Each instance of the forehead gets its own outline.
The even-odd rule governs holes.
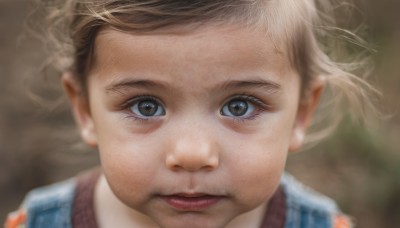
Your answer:
[[[190,31],[177,29],[141,34],[122,32],[109,28],[105,28],[100,31],[95,42],[93,72],[100,70],[112,71],[116,69],[128,72],[134,70],[141,73],[150,70],[157,73],[176,72],[205,71],[215,72],[224,70],[235,71],[252,70],[256,69],[262,73],[269,73],[273,74],[291,71],[288,57],[280,44],[271,40],[264,31],[242,26],[210,26],[201,27]],[[106,75],[114,75],[110,73]]]

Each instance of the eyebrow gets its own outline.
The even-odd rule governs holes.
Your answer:
[[[233,80],[222,83],[222,85],[217,85],[213,90],[221,90],[244,89],[255,89],[260,88],[271,94],[278,93],[282,91],[281,85],[277,83],[268,80],[260,79],[255,80]],[[114,83],[106,87],[106,92],[116,93],[123,94],[126,89],[136,88],[137,89],[161,89],[165,90],[168,86],[163,83],[150,80],[142,79],[134,80],[131,79],[127,80],[123,80],[119,82]]]
[[[112,84],[106,87],[106,92],[118,93],[123,94],[124,90],[133,88],[142,89],[140,88],[147,89],[151,88],[156,89],[165,89],[167,86],[162,83],[157,82],[150,80],[143,79],[135,80],[130,79],[128,80],[123,80]]]
[[[243,88],[250,89],[255,89],[260,88],[266,90],[269,94],[279,93],[283,90],[280,84],[267,80],[262,79],[258,79],[256,80],[235,80],[226,82],[221,88],[224,89],[239,89]]]

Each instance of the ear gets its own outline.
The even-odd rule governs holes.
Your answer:
[[[307,128],[311,122],[312,118],[320,99],[325,83],[322,77],[318,77],[313,80],[311,84],[305,93],[303,98],[300,98],[300,100],[294,125],[292,130],[292,134],[291,141],[289,147],[289,152],[294,152],[298,151],[304,142]]]
[[[70,73],[71,72],[67,72],[63,74],[61,79],[64,90],[68,97],[72,110],[75,120],[78,125],[82,139],[90,146],[95,147],[97,146],[97,137],[95,129],[93,120],[91,116],[88,98],[81,85],[77,80],[74,74]]]

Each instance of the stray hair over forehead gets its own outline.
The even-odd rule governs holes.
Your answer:
[[[74,69],[83,84],[85,83],[87,71],[90,70],[95,38],[100,28],[106,26],[122,31],[140,33],[147,33],[179,26],[191,29],[211,23],[216,24],[232,24],[244,26],[251,26],[257,29],[265,29],[272,40],[287,50],[294,68],[298,71],[302,78],[303,86],[307,84],[314,73],[305,68],[309,65],[305,63],[307,57],[296,55],[305,54],[304,50],[310,48],[304,46],[314,44],[314,38],[311,31],[312,19],[316,13],[313,1],[309,0],[196,0],[189,1],[163,0],[144,0],[138,1],[116,0],[95,1],[85,0],[75,2],[74,13],[71,23],[71,34],[75,50]],[[298,62],[299,58],[303,61]]]
[[[332,10],[330,0],[42,0],[42,6],[46,15],[45,31],[47,44],[54,54],[52,62],[56,68],[62,72],[68,71],[73,72],[85,93],[87,76],[93,61],[95,39],[101,28],[108,27],[121,31],[138,34],[165,31],[172,28],[181,28],[189,32],[198,27],[213,24],[229,24],[264,30],[280,51],[287,55],[293,68],[301,78],[301,99],[307,98],[307,89],[316,77],[322,77],[326,83],[327,90],[331,95],[330,106],[326,106],[327,110],[338,109],[341,105],[346,104],[354,109],[353,113],[364,118],[366,114],[376,110],[368,96],[369,92],[374,92],[373,88],[363,80],[353,74],[329,58],[322,49],[327,47],[316,40],[325,40],[327,36],[325,31],[338,29],[333,23],[330,27],[325,26],[322,22],[334,22],[327,14],[321,14]],[[329,45],[331,54],[336,51],[335,45]],[[340,119],[340,113],[336,113],[335,120]],[[349,63],[348,66],[361,64],[357,63]],[[315,134],[320,137],[328,134]],[[324,130],[334,128],[324,127]]]

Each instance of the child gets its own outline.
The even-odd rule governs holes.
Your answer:
[[[340,212],[333,201],[305,187],[283,171],[287,155],[298,150],[304,142],[306,132],[324,87],[332,87],[334,93],[344,92],[352,99],[363,93],[354,76],[339,69],[322,51],[312,30],[318,21],[316,5],[313,0],[196,0],[192,1],[152,0],[131,1],[125,0],[67,0],[49,15],[56,29],[51,40],[56,42],[63,74],[61,80],[83,139],[88,145],[98,148],[102,167],[64,182],[31,191],[19,211],[10,215],[6,227],[208,227],[212,228],[223,227],[311,227],[351,227],[349,219]],[[71,39],[72,48],[63,49],[68,43],[67,34]],[[46,0],[47,7],[53,6]]]

